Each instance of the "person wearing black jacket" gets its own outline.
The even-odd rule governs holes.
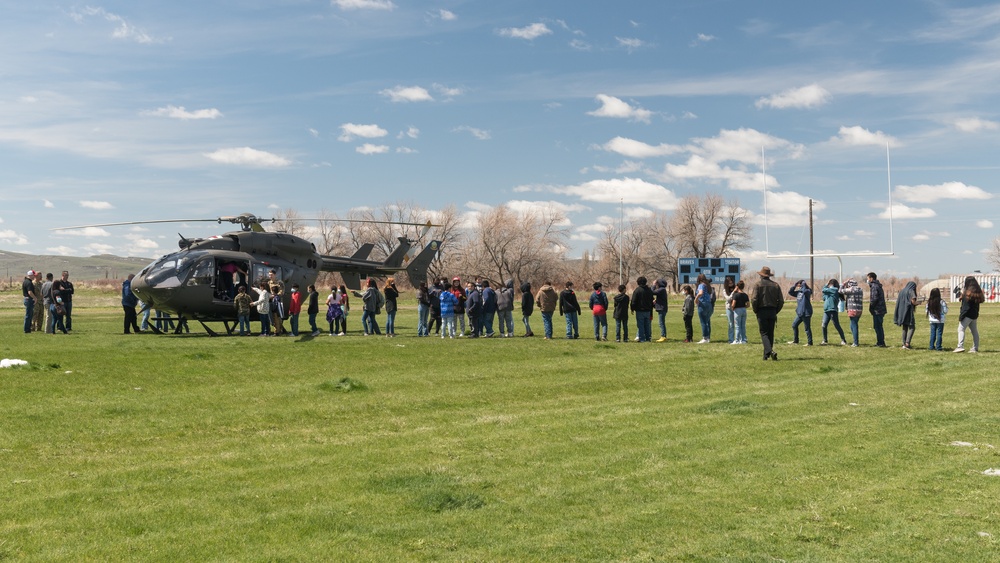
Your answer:
[[[320,332],[316,323],[316,318],[319,310],[318,305],[318,294],[315,285],[309,285],[308,290],[307,315],[312,332],[311,336],[319,336]]]
[[[630,299],[626,291],[626,285],[618,285],[618,292],[614,297],[613,302],[615,307],[613,317],[615,319],[616,329],[615,333],[616,337],[615,342],[628,342],[629,338],[628,333],[629,307]]]
[[[960,353],[965,351],[964,345],[966,329],[971,330],[973,337],[973,346],[969,353],[975,353],[979,351],[979,334],[977,326],[977,322],[980,311],[980,304],[985,301],[985,294],[975,277],[969,275],[965,280],[965,286],[961,296],[961,304],[958,327],[958,344],[954,352]]]
[[[573,283],[569,280],[565,285],[565,289],[560,293],[559,300],[559,311],[560,315],[565,316],[566,324],[566,339],[576,339],[579,337],[578,316],[581,311],[580,306],[573,288]]]
[[[534,298],[531,291],[532,290],[530,282],[526,282],[521,283],[520,290],[522,294],[521,303],[522,321],[524,325],[526,332],[523,336],[526,337],[530,337],[534,336],[529,323],[530,316],[533,314],[534,306]]]
[[[472,338],[478,338],[480,335],[482,311],[483,311],[483,300],[482,295],[478,287],[470,283],[467,291],[468,295],[466,303],[466,311],[469,318],[469,326],[470,332],[469,336]]]
[[[771,280],[772,274],[770,267],[763,267],[759,274],[761,279],[754,288],[751,299],[751,308],[757,317],[761,339],[763,346],[763,360],[778,360],[777,354],[773,352],[774,332],[778,313],[783,308],[784,296],[780,287],[777,283]]]
[[[651,342],[651,317],[653,308],[654,296],[653,291],[647,285],[647,279],[643,276],[639,276],[636,281],[638,286],[633,292],[630,307],[635,313],[637,325],[637,341],[642,342]]]

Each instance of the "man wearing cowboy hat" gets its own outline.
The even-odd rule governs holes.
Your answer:
[[[759,331],[763,346],[763,357],[765,361],[769,359],[777,360],[778,356],[772,349],[774,338],[774,331],[777,319],[777,315],[783,306],[784,296],[778,284],[771,280],[772,274],[770,267],[763,267],[759,273],[761,279],[754,288],[751,300],[752,309],[758,319]]]

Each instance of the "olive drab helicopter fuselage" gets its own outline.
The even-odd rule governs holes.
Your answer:
[[[321,255],[310,241],[287,233],[265,231],[260,224],[262,220],[248,213],[234,217],[223,217],[211,221],[241,223],[242,230],[200,239],[188,239],[181,236],[179,251],[162,256],[136,274],[131,283],[132,292],[143,302],[144,308],[175,314],[182,318],[200,321],[210,334],[215,334],[204,322],[224,322],[228,333],[232,333],[237,317],[233,299],[241,285],[253,298],[258,299],[257,289],[262,282],[271,280],[269,273],[274,270],[274,279],[281,281],[285,289],[282,299],[287,312],[293,285],[297,285],[303,293],[314,283],[321,271],[341,273],[347,288],[360,290],[362,278],[387,276],[404,269],[413,284],[425,280],[428,267],[440,248],[440,241],[432,241],[411,259],[412,240],[398,236],[399,244],[384,261],[367,260],[374,246],[366,243],[350,257]],[[106,226],[123,224],[169,222],[175,221],[148,221],[99,225]],[[257,314],[254,307],[250,315],[256,320]]]

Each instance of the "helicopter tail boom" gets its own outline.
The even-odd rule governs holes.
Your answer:
[[[430,242],[406,267],[407,277],[411,284],[415,286],[427,279],[427,271],[433,259],[439,250],[441,242],[436,240]]]

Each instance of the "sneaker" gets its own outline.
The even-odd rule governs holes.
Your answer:
[[[619,339],[615,339],[616,344],[617,343],[619,343],[622,341]]]
[[[851,343],[851,347],[855,347],[855,348],[859,347],[858,344]]]
[[[810,343],[806,343],[804,344],[802,345],[806,347],[810,347],[814,344]]]
[[[797,341],[787,341],[786,344],[791,345],[797,345],[800,343]]]
[[[962,347],[958,347],[952,352],[957,353],[961,353],[965,351],[966,350]]]
[[[311,336],[315,337],[320,335],[320,332],[318,331],[313,331],[311,334]]]
[[[978,353],[978,349],[974,348],[973,348],[969,350],[969,353]]]
[[[666,337],[662,337],[658,339],[655,341],[661,343],[667,341]]]
[[[840,344],[842,346],[846,346],[848,343],[846,341],[842,340]]]
[[[711,341],[707,339],[703,339],[698,342],[698,344],[710,343],[709,342]]]
[[[776,352],[772,352],[771,355],[771,359],[775,361],[779,360],[778,359],[778,356]]]
[[[828,342],[824,340],[818,345],[823,346],[827,346],[828,344]]]
[[[640,340],[640,339],[638,336],[634,338],[634,341],[639,342]]]
[[[345,336],[345,332],[340,332],[336,335],[341,336]]]
[[[459,339],[460,338],[464,337],[464,332],[460,332],[458,335]]]

